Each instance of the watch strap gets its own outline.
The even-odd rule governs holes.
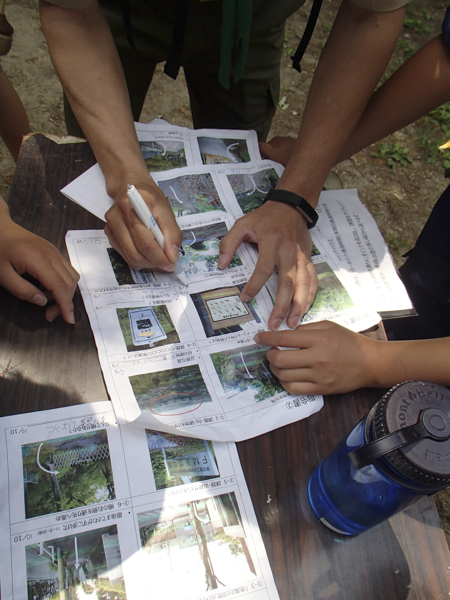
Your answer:
[[[318,214],[310,204],[301,196],[293,192],[277,189],[273,189],[268,192],[265,197],[263,203],[269,200],[288,204],[300,212],[306,220],[308,229],[312,228],[316,225],[318,218]]]

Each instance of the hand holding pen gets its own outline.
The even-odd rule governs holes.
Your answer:
[[[143,223],[132,206],[126,194],[126,181],[123,187],[123,192],[117,197],[113,207],[105,215],[107,223],[105,231],[113,248],[120,253],[131,267],[138,270],[147,269],[173,272],[178,259],[180,246],[183,238],[168,201],[158,186],[152,181],[139,185],[138,181],[134,183],[145,203],[154,217],[164,236],[164,245],[160,246],[155,237]]]

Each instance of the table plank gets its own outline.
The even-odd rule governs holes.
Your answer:
[[[355,393],[326,397],[323,410],[306,419],[237,445],[239,454],[281,600],[360,600],[414,600],[447,598],[450,588],[449,553],[432,498],[425,498],[402,514],[357,537],[339,536],[320,524],[312,512],[307,496],[307,481],[313,469],[383,394],[383,390],[361,390]],[[45,321],[42,309],[18,300],[0,289],[0,376],[1,416],[107,399],[94,340],[79,291],[75,295],[76,326],[67,325],[59,318],[51,325]],[[63,196],[59,190],[96,161],[87,143],[59,145],[38,133],[27,139],[22,149],[9,200],[11,213],[16,222],[51,241],[67,256],[63,237],[68,229],[103,229],[102,222]],[[382,333],[375,331],[370,336],[379,337]]]

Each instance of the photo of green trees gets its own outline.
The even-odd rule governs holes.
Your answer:
[[[146,435],[156,489],[162,489],[211,479],[219,476],[213,444],[209,441],[170,434],[146,429]]]
[[[279,393],[284,391],[278,380],[271,371],[265,355],[268,347],[253,344],[241,348],[223,351],[211,354],[211,359],[227,399],[233,398],[245,402],[252,401],[259,402],[272,397]]]
[[[122,570],[122,561],[116,524],[103,528],[81,532],[65,537],[57,538],[26,546],[26,565],[28,600],[67,600],[96,599],[127,600]]]
[[[262,170],[252,174],[240,174],[226,175],[237,200],[244,214],[246,214],[261,206],[266,195],[270,190],[275,188],[280,178],[274,168]]]
[[[210,173],[196,174],[184,175],[174,178],[157,182],[159,186],[168,200],[175,215],[178,217],[217,210],[225,210],[219,196]]]
[[[141,141],[140,145],[144,160],[149,172],[158,172],[187,166],[186,154],[183,141],[174,140],[160,140],[156,141]]]
[[[106,429],[30,444],[22,446],[22,458],[26,519],[107,501],[116,498]]]
[[[326,262],[314,264],[319,281],[316,295],[313,303],[308,312],[303,318],[303,322],[307,322],[313,320],[324,320],[328,317],[348,308],[354,307],[354,303],[343,285],[331,268]]]
[[[131,376],[129,379],[137,402],[142,411],[150,410],[158,415],[181,414],[195,410],[203,404],[212,400],[204,381],[198,365],[195,364],[168,370]]]
[[[142,560],[150,575],[149,583],[155,598],[202,597],[207,592],[249,581],[257,575],[255,565],[248,544],[235,492],[223,494],[137,514],[142,550]]]
[[[220,243],[222,239],[228,232],[226,225],[222,222],[217,222],[190,229],[183,230],[183,248],[185,255],[180,255],[179,262],[187,276],[216,271],[218,271],[219,249]],[[231,269],[242,265],[242,261],[236,252],[227,269]]]

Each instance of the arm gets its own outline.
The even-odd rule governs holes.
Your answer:
[[[277,187],[294,192],[304,197],[312,206],[316,206],[324,183],[341,150],[360,118],[369,99],[387,64],[401,29],[405,12],[403,8],[387,13],[375,13],[358,7],[344,0],[339,10],[331,33],[321,56],[309,93],[298,137],[288,163]],[[295,327],[314,296],[317,279],[313,278],[310,257],[311,241],[303,217],[291,207],[273,202],[268,203],[238,221],[221,243],[222,267],[227,265],[236,247],[243,239],[258,243],[260,255],[254,274],[243,290],[244,298],[253,297],[261,288],[276,266],[278,267],[279,285],[276,301],[269,323],[272,330],[284,318],[292,299],[292,304],[287,322],[290,327]]]
[[[343,147],[335,163],[346,159],[375,142],[415,121],[450,99],[450,52],[446,46],[442,34],[421,48],[394,73],[372,96],[354,131]],[[267,143],[261,143],[260,147],[263,155],[284,165],[288,162],[295,144],[295,138],[278,136]]]
[[[109,28],[95,0],[87,8],[75,9],[64,9],[41,0],[40,9],[42,28],[47,40],[52,60],[72,108],[93,150],[105,177],[108,194],[114,199],[115,204],[106,214],[107,223],[105,230],[113,247],[135,268],[160,268],[171,272],[177,259],[182,236],[166,198],[148,173],[135,131],[124,74]],[[134,184],[144,198],[165,236],[165,253],[160,249],[153,236],[140,221],[126,197],[126,186],[129,182]]]
[[[22,228],[11,220],[8,208],[4,200],[0,197],[0,285],[6,289],[18,298],[40,306],[46,306],[49,300],[55,300],[56,304],[49,306],[46,311],[46,318],[50,323],[61,313],[66,322],[71,324],[75,323],[72,299],[79,278],[78,274],[53,245],[42,238]],[[41,282],[46,291],[42,291],[34,285],[21,277],[25,272]]]
[[[334,323],[325,321],[300,326],[296,331],[268,332],[259,333],[254,337],[257,343],[273,346],[267,353],[271,369],[285,389],[292,394],[329,394],[342,393],[365,387],[389,387],[404,381],[416,379],[428,380],[446,386],[450,385],[450,371],[448,367],[448,358],[450,350],[450,338],[412,341],[386,342],[374,340],[346,329]],[[296,349],[294,350],[280,350],[274,346]]]
[[[30,127],[26,113],[22,103],[16,91],[6,75],[2,67],[0,65],[0,135],[13,158],[17,161],[22,141],[23,136],[30,133]]]

